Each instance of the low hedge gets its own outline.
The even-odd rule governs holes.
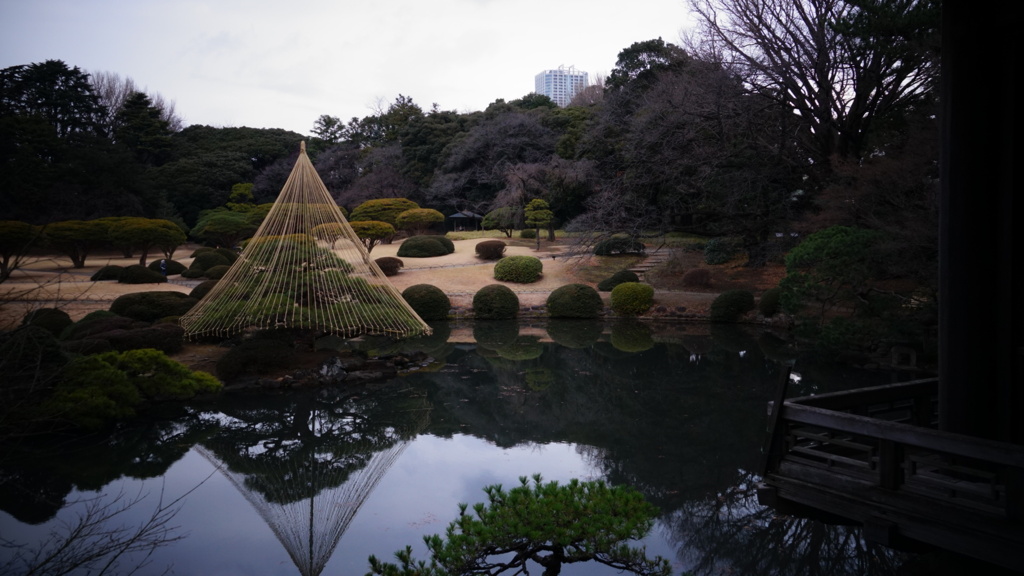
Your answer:
[[[604,304],[598,292],[593,288],[584,284],[568,284],[553,291],[547,298],[546,305],[550,318],[583,318],[588,319],[597,318],[603,309]]]
[[[617,285],[627,282],[640,282],[639,277],[633,272],[629,270],[620,270],[609,277],[603,280],[597,285],[597,289],[602,292],[610,292]]]
[[[644,252],[645,248],[643,243],[631,237],[625,236],[613,236],[597,243],[594,248],[594,254],[600,256],[608,256],[622,254],[639,254]]]
[[[400,258],[392,257],[381,257],[374,261],[384,274],[389,277],[397,275],[405,263]]]
[[[780,308],[781,288],[775,287],[765,291],[762,295],[758,303],[758,310],[760,314],[766,317],[770,317],[776,314]]]
[[[755,308],[755,302],[753,294],[749,291],[745,290],[733,290],[724,292],[714,299],[710,307],[709,314],[709,320],[716,322],[732,322],[736,321],[745,314]]]
[[[636,282],[627,282],[618,285],[611,292],[610,306],[614,312],[624,315],[639,315],[645,313],[653,304],[654,289],[650,285]]]
[[[212,280],[218,280],[222,278],[230,269],[230,265],[217,265],[219,266],[214,266],[205,270],[202,277]]]
[[[118,280],[119,283],[128,284],[146,284],[163,283],[167,282],[167,278],[159,272],[155,272],[146,267],[139,265],[133,265],[124,268]]]
[[[485,320],[504,320],[516,318],[519,311],[519,298],[509,287],[499,284],[492,284],[482,287],[474,296],[472,304],[475,319]]]
[[[475,251],[478,257],[487,260],[499,260],[504,256],[506,249],[506,243],[500,240],[486,240],[476,244]]]
[[[110,311],[122,316],[148,322],[152,322],[168,316],[180,316],[193,307],[197,300],[183,293],[172,291],[149,291],[124,294],[113,301],[110,307]]]
[[[454,244],[446,238],[439,236],[413,236],[402,242],[397,252],[397,257],[424,258],[443,256],[454,252]]]
[[[112,280],[116,281],[119,280],[124,270],[124,267],[117,265],[110,265],[99,268],[90,278],[91,281],[105,281]]]
[[[494,269],[494,276],[496,280],[503,281],[521,283],[530,283],[538,281],[542,275],[543,265],[538,257],[523,255],[515,255],[503,258],[496,263]]]
[[[447,295],[441,290],[435,286],[427,284],[418,284],[406,288],[402,293],[403,297],[420,317],[425,321],[446,320],[451,309],[451,302]]]
[[[57,338],[68,326],[74,324],[67,312],[56,308],[40,308],[27,313],[22,320],[22,326],[36,326],[45,329]]]
[[[166,272],[166,275],[179,275],[187,269],[185,265],[175,260],[165,259],[155,259],[148,266],[149,269],[162,274]],[[165,263],[166,270],[162,269],[164,265],[161,263]]]

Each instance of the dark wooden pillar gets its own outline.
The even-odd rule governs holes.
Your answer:
[[[1019,81],[1014,57],[1018,51],[1016,35],[1011,30],[1011,19],[980,9],[976,3],[948,0],[943,5],[942,73],[943,135],[940,240],[940,422],[942,429],[1024,444],[1024,290],[1020,243],[1024,243],[1022,197],[1015,198],[1013,185],[1015,120],[1016,109],[1014,85]]]

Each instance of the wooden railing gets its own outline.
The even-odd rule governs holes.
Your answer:
[[[785,400],[777,412],[778,399],[771,404],[770,433],[762,473],[767,484],[780,491],[777,496],[858,521],[877,517],[897,518],[908,526],[896,526],[908,534],[923,533],[936,544],[945,545],[945,536],[929,536],[938,524],[961,525],[982,543],[988,531],[1024,546],[1024,447],[936,430],[937,380],[931,379],[845,392]]]

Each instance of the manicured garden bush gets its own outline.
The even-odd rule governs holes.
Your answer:
[[[723,264],[731,260],[736,253],[740,250],[741,244],[739,240],[735,238],[725,237],[711,238],[706,244],[704,250],[704,260],[706,264],[713,265]]]
[[[760,314],[766,317],[770,317],[776,314],[779,310],[782,290],[778,286],[765,291],[758,302],[758,310]]]
[[[53,336],[57,337],[69,326],[73,323],[70,317],[65,311],[55,308],[39,308],[28,313],[23,317],[22,326],[35,326],[43,328],[50,332]]]
[[[148,292],[140,292],[122,295],[113,301],[110,307],[110,311],[122,316],[148,322],[152,322],[158,319],[170,316],[179,316],[187,312],[198,301],[186,294],[172,291],[152,291]]]
[[[447,295],[440,289],[435,286],[427,284],[418,284],[406,288],[402,293],[403,297],[420,317],[424,321],[446,320],[451,309],[451,302]]]
[[[189,267],[189,271],[204,271],[212,267],[220,265],[230,265],[233,261],[217,250],[212,249],[208,249],[204,251],[197,251],[196,256]]]
[[[176,323],[157,323],[149,326],[129,330],[115,330],[94,335],[95,339],[105,340],[113,350],[124,351],[146,348],[156,349],[169,354],[180,351],[184,343],[184,329]]]
[[[540,279],[543,268],[542,262],[536,257],[524,255],[515,255],[503,258],[496,263],[494,270],[494,276],[496,280],[520,283],[530,283],[535,282]]]
[[[687,271],[683,276],[682,280],[684,285],[690,287],[706,287],[710,285],[711,281],[711,270],[704,268],[695,268]]]
[[[124,269],[124,267],[117,265],[110,265],[99,268],[90,278],[91,281],[98,281],[119,280]]]
[[[733,322],[737,320],[745,314],[755,308],[755,302],[753,294],[749,291],[745,290],[732,290],[723,293],[714,299],[711,305],[709,313],[709,317],[711,321],[720,322]]]
[[[230,266],[226,265],[217,265],[219,266],[214,266],[205,270],[202,277],[212,280],[219,280],[230,270]]]
[[[133,265],[124,268],[122,273],[118,280],[119,283],[128,284],[146,284],[165,283],[167,280],[165,276],[159,272],[155,272],[146,267],[139,265]]]
[[[217,284],[217,280],[211,280],[207,280],[194,287],[188,295],[198,301],[203,298]]]
[[[374,261],[381,270],[386,276],[394,276],[398,274],[402,267],[404,267],[404,263],[401,259],[393,257],[383,257],[377,259]]]
[[[636,282],[627,282],[618,285],[611,292],[610,306],[615,313],[626,315],[639,315],[645,313],[653,304],[654,289],[650,285]]]
[[[640,282],[639,277],[633,272],[629,270],[620,270],[609,277],[603,280],[597,285],[597,289],[602,292],[609,292],[617,285],[627,282]]]
[[[444,246],[449,254],[455,252],[455,246],[454,242],[450,239],[443,235],[433,236],[433,237]]]
[[[162,274],[166,272],[166,275],[179,275],[187,269],[187,267],[181,263],[175,260],[165,259],[155,259],[148,266],[149,269]],[[162,263],[165,263],[166,270],[163,269]]]
[[[277,369],[286,367],[293,364],[296,353],[293,345],[286,338],[270,336],[245,341],[231,349],[219,359],[216,365],[216,374],[221,380],[228,382],[240,376],[247,374],[262,374]]]
[[[622,254],[639,254],[644,252],[644,244],[632,237],[617,235],[601,241],[596,244],[594,248],[594,254],[600,256],[606,256]]]
[[[519,311],[519,298],[509,287],[498,284],[492,284],[483,287],[475,294],[472,303],[474,318],[482,320],[502,320],[515,318]]]
[[[402,242],[397,252],[397,257],[424,258],[443,256],[449,254],[454,250],[454,245],[451,249],[441,240],[446,238],[439,236],[413,236]]]
[[[109,311],[95,311],[76,322],[65,328],[60,335],[60,340],[70,341],[90,338],[108,331],[132,329],[147,326],[149,323],[116,314]]]
[[[545,301],[550,318],[584,318],[588,319],[597,318],[603,309],[604,304],[598,292],[592,287],[582,284],[568,284],[553,291]]]
[[[486,240],[476,244],[475,251],[478,257],[487,260],[499,260],[504,256],[507,244],[500,240]]]
[[[535,239],[537,236],[536,230],[531,228],[527,228],[520,231],[519,235],[521,239]]]

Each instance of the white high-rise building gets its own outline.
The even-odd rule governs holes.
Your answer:
[[[547,96],[561,107],[567,106],[575,95],[588,86],[588,73],[577,71],[573,66],[567,67],[561,66],[557,69],[545,70],[535,76],[535,92]]]

